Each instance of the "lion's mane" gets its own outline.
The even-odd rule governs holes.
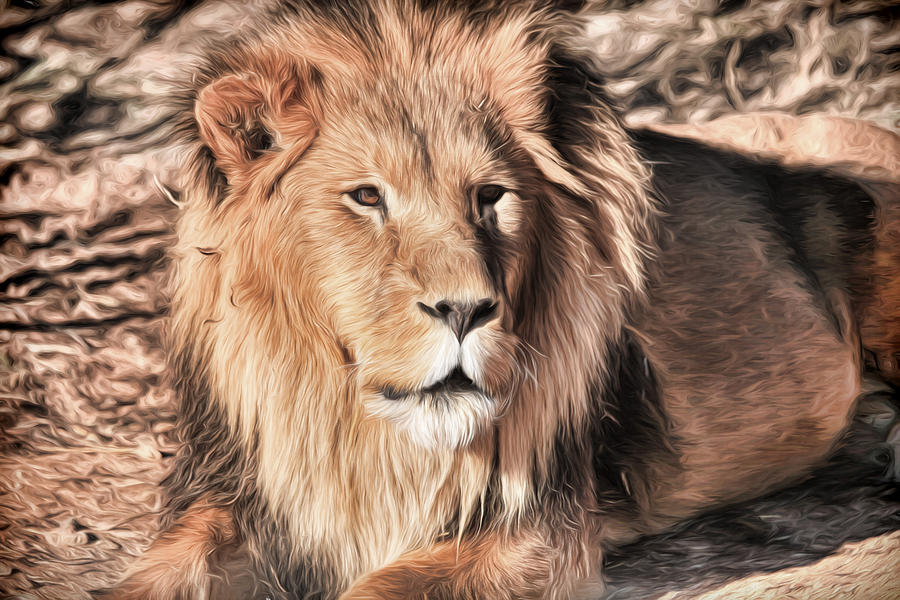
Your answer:
[[[199,499],[234,509],[238,529],[279,587],[299,595],[315,589],[337,589],[408,548],[462,532],[508,527],[524,519],[542,522],[548,536],[589,535],[578,515],[595,503],[599,473],[613,491],[623,485],[608,461],[601,464],[599,439],[616,426],[616,390],[608,389],[609,373],[632,367],[629,337],[623,328],[629,306],[641,301],[646,257],[652,253],[654,208],[647,172],[603,95],[600,81],[585,53],[566,45],[573,22],[542,6],[506,4],[450,14],[440,7],[425,8],[411,18],[385,4],[376,10],[317,9],[299,5],[272,17],[273,26],[213,52],[184,97],[182,135],[189,147],[178,234],[171,340],[176,377],[183,404],[181,431],[185,445],[169,483],[173,518]],[[527,258],[519,288],[510,292],[515,331],[526,350],[516,357],[521,379],[496,425],[464,447],[423,452],[390,424],[365,415],[346,355],[326,326],[296,330],[282,289],[303,290],[314,275],[277,269],[276,244],[255,218],[272,189],[258,172],[237,183],[227,182],[198,129],[193,108],[202,90],[227,74],[255,72],[271,86],[322,76],[315,69],[358,69],[344,51],[385,44],[376,31],[408,32],[408,38],[391,42],[412,46],[431,36],[435,60],[455,65],[456,75],[494,100],[485,110],[485,121],[504,123],[543,178],[536,183],[538,236],[522,252]],[[641,433],[632,431],[631,443],[638,447]],[[639,397],[625,410],[641,410]],[[659,425],[645,416],[648,430]]]

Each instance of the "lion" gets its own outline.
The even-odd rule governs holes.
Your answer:
[[[185,96],[181,137],[189,148],[174,264],[170,349],[182,406],[182,449],[169,479],[169,528],[133,566],[113,598],[501,598],[594,598],[603,591],[601,562],[606,549],[660,530],[711,507],[750,498],[802,478],[832,452],[863,389],[865,331],[876,331],[881,354],[894,352],[897,284],[896,207],[878,203],[858,184],[816,170],[786,169],[662,134],[627,130],[604,95],[602,78],[587,53],[576,46],[581,22],[571,11],[543,2],[430,3],[407,0],[294,4],[273,15],[264,28],[214,49]]]

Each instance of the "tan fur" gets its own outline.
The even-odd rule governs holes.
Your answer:
[[[900,207],[896,201],[900,196],[900,173],[896,173],[892,183],[872,183],[867,187],[874,198],[881,199],[873,263],[868,282],[874,287],[871,298],[861,309],[861,335],[867,349],[874,353],[877,369],[895,385],[900,385],[900,313],[900,233]]]
[[[235,534],[229,513],[225,510],[204,505],[200,503],[155,541],[149,550],[129,569],[129,573],[114,593],[104,596],[104,600],[130,600],[139,598],[146,600],[164,600],[174,598],[190,598],[198,600],[215,600],[222,597],[212,591],[213,583],[209,576],[211,569],[210,561],[233,541]]]
[[[342,596],[340,600],[374,600],[480,598],[489,598],[497,600],[543,600],[555,585],[555,597],[597,598],[602,589],[597,580],[591,581],[590,575],[598,573],[599,565],[595,560],[578,564],[578,557],[566,556],[552,542],[554,534],[545,530],[542,534],[510,539],[500,534],[491,534],[480,538],[467,540],[460,544],[440,543],[424,551],[414,552],[404,556],[388,567],[361,578]],[[553,573],[559,571],[577,573],[583,577],[577,588],[560,587],[558,582],[552,581]],[[567,583],[574,583],[574,578]]]
[[[304,559],[324,568],[324,593],[352,598],[568,598],[597,593],[602,546],[662,527],[708,505],[745,498],[802,475],[830,450],[860,389],[857,333],[846,297],[836,292],[828,307],[846,318],[836,332],[794,271],[739,240],[749,239],[766,249],[782,243],[735,208],[739,247],[727,231],[719,244],[739,268],[720,262],[697,274],[688,249],[646,268],[656,253],[653,226],[660,214],[650,191],[650,174],[614,116],[601,104],[588,107],[581,128],[589,141],[561,155],[548,138],[546,79],[552,41],[574,34],[573,26],[553,12],[516,4],[480,30],[453,11],[426,14],[403,2],[372,2],[380,41],[362,39],[320,18],[303,15],[232,48],[200,82],[188,127],[195,135],[178,232],[172,323],[173,354],[187,361],[185,390],[205,382],[210,403],[247,466],[228,501],[252,554],[262,564],[269,540],[253,537],[264,518],[286,547],[283,568],[304,573]],[[578,474],[592,469],[585,430],[610,416],[588,390],[614,377],[609,349],[623,343],[626,329],[661,369],[662,405],[680,445],[678,461],[648,451],[643,474],[622,470],[624,485],[640,513],[601,506],[594,473],[577,485],[553,480],[558,460],[576,460]],[[209,515],[190,511],[198,525],[180,525],[158,542],[125,589],[163,598],[190,587],[201,591],[203,559],[209,551]],[[511,247],[499,280],[487,266],[471,221],[472,186],[498,184],[509,190],[496,207],[497,225]],[[416,307],[447,300],[472,302],[497,298],[497,314],[457,345],[449,329]],[[388,400],[384,386],[419,390],[445,377],[458,359],[468,375],[484,391],[432,409],[419,400]],[[676,312],[707,297],[679,284],[733,268],[739,270],[697,314],[733,314],[695,332]],[[714,347],[723,367],[699,377],[688,350],[691,336]],[[183,582],[153,586],[165,555],[191,564]],[[376,187],[384,197],[384,210],[357,205],[347,194],[360,186]],[[777,358],[757,364],[773,338],[784,343]],[[504,147],[492,148],[484,131],[500,126]],[[271,134],[273,147],[258,146],[256,126]],[[765,314],[797,308],[783,324]],[[224,182],[211,181],[209,151]],[[560,439],[581,443],[558,457]],[[240,501],[252,497],[254,509],[241,508]]]

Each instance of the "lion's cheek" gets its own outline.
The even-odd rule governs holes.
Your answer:
[[[356,354],[359,371],[363,379],[405,389],[417,389],[431,385],[447,376],[458,363],[459,345],[449,328],[415,326],[412,322],[391,327],[378,328],[356,338],[358,350]]]
[[[503,334],[496,330],[489,328],[483,328],[474,331],[463,340],[459,353],[460,365],[467,374],[482,388],[495,387],[499,383],[498,376],[507,370],[503,368],[506,361],[504,355],[507,350]]]
[[[529,373],[533,373],[533,365],[525,366],[517,364],[522,353],[515,337],[504,332],[498,328],[487,327],[475,331],[464,339],[460,349],[460,365],[469,376],[484,390],[501,405],[505,404]]]

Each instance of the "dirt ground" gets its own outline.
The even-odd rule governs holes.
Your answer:
[[[161,497],[158,487],[173,454],[174,395],[169,387],[162,344],[166,305],[166,254],[178,208],[178,153],[167,134],[166,81],[186,74],[206,43],[240,31],[262,18],[269,1],[162,2],[153,0],[73,2],[50,0],[0,3],[0,453],[0,598],[81,599],[114,582],[155,536]],[[809,1],[739,2],[658,0],[601,2],[587,35],[608,75],[610,91],[629,123],[676,126],[763,111],[852,118],[895,131],[900,123],[900,12],[894,3]],[[855,456],[842,456],[805,485],[695,521],[675,531],[622,550],[609,559],[610,598],[855,598],[864,600],[900,598],[900,501],[896,488]],[[886,133],[877,155],[851,156],[850,165],[883,180],[899,179],[897,139]],[[711,129],[680,130],[703,138],[723,131],[726,145],[738,137],[719,122]],[[802,162],[817,150],[806,148],[795,160]]]

